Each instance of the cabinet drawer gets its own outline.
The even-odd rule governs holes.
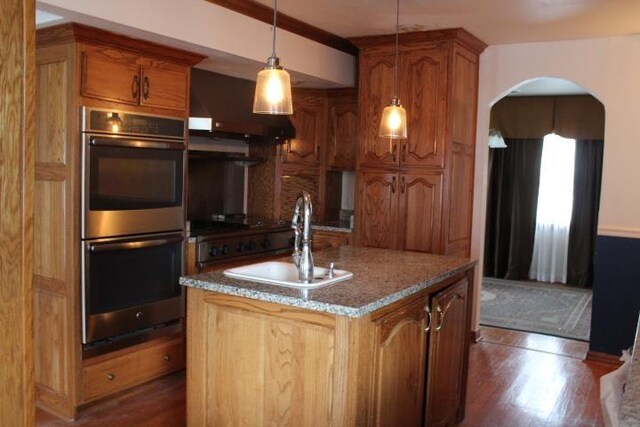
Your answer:
[[[127,349],[112,358],[107,358],[102,356],[84,361],[83,372],[83,402],[88,402],[174,371],[184,368],[185,364],[184,338],[180,337],[169,341],[164,341],[152,346],[141,346],[140,350],[132,349]]]

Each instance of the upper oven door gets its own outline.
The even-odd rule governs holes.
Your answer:
[[[131,138],[85,133],[83,137],[83,188],[82,207],[83,215],[82,238],[86,239],[177,230],[182,230],[184,225],[183,194],[185,147],[181,141],[170,141],[157,139]]]

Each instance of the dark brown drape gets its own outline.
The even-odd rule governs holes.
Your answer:
[[[490,156],[484,265],[485,276],[518,280],[527,279],[531,261],[535,231],[537,205],[543,138],[535,139],[506,139],[507,149],[491,149]]]
[[[593,262],[595,251],[602,170],[603,140],[576,140],[575,150],[573,208],[569,236],[567,283],[571,285],[582,287],[591,287],[593,279]]]

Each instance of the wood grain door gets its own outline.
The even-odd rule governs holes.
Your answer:
[[[401,249],[407,250],[439,253],[440,246],[443,174],[436,172],[430,173],[408,172],[400,175],[400,184],[399,235],[401,239],[399,243]]]
[[[359,174],[357,182],[358,191],[356,211],[358,215],[356,224],[359,244],[364,246],[386,248],[396,248],[396,239],[398,196],[398,173],[381,171],[364,171]]]
[[[159,61],[151,61],[150,65],[142,67],[141,84],[140,104],[146,106],[187,112],[188,108],[189,71],[188,67],[171,64]]]
[[[369,166],[385,166],[396,165],[398,161],[399,140],[393,140],[386,138],[380,138],[378,135],[382,111],[389,103],[393,94],[394,52],[392,47],[372,48],[360,55],[360,93],[359,98],[360,118],[359,129],[360,151],[359,163]]]
[[[357,130],[357,100],[355,95],[352,96],[330,99],[328,111],[329,117],[329,135],[328,139],[329,145],[328,152],[329,150],[328,166],[333,169],[350,170],[355,170],[357,141],[358,137]]]
[[[283,160],[286,163],[319,164],[321,159],[323,145],[325,121],[325,97],[319,93],[299,90],[294,92],[294,112],[290,119],[296,131],[296,138],[292,139],[287,142],[285,155]]]
[[[403,53],[401,61],[402,90],[400,100],[407,110],[408,132],[408,138],[401,143],[400,163],[406,165],[439,166],[444,167],[444,157],[447,104],[447,50],[443,48],[434,48],[408,51]]]
[[[132,105],[138,105],[141,87],[140,76],[140,66],[137,61],[137,56],[117,49],[92,46],[84,46],[82,56],[81,96],[97,98]]]
[[[417,426],[422,423],[424,394],[426,344],[425,321],[426,309],[428,302],[424,299],[420,299],[380,319],[377,323],[376,331],[377,337],[376,364],[374,372],[375,389],[374,396],[374,426]]]
[[[432,297],[431,309],[433,314],[433,325],[430,332],[429,341],[429,356],[427,376],[427,402],[425,419],[427,427],[454,426],[462,415],[464,404],[464,378],[466,374],[465,361],[468,336],[467,308],[468,286],[468,279],[464,278]]]

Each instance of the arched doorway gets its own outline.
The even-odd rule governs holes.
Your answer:
[[[490,125],[493,135],[501,134],[506,142],[506,148],[490,148],[488,174],[484,253],[481,304],[480,324],[547,334],[588,341],[590,329],[594,251],[597,228],[604,133],[604,106],[583,88],[569,80],[540,78],[521,83],[492,106]]]

